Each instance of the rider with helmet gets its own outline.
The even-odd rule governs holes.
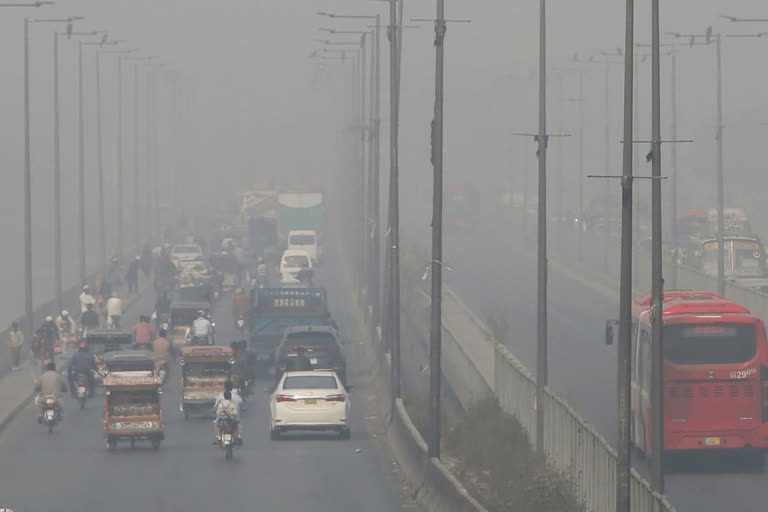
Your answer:
[[[94,373],[96,370],[96,362],[94,357],[88,350],[88,343],[82,340],[79,345],[79,350],[72,356],[68,370],[68,380],[70,388],[74,394],[75,387],[74,382],[77,375],[82,374],[86,376],[88,386],[89,396],[93,396],[94,390]]]

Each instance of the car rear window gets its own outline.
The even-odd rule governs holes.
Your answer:
[[[302,255],[292,255],[288,256],[285,256],[283,260],[283,266],[288,268],[307,267],[309,266],[309,261],[307,257]]]
[[[315,241],[314,235],[291,235],[289,243],[291,245],[314,245]]]
[[[664,355],[667,360],[676,364],[731,364],[748,362],[756,356],[757,345],[755,325],[737,324],[724,325],[720,324],[706,324],[704,325],[670,325],[664,326]]]
[[[299,346],[326,349],[330,350],[337,349],[338,347],[335,336],[331,333],[327,332],[300,332],[288,334],[284,343],[283,347],[287,349],[292,349]]]
[[[299,389],[338,389],[338,384],[335,377],[330,375],[308,375],[304,376],[287,376],[284,381],[282,387],[284,390]]]
[[[197,254],[201,252],[200,247],[196,245],[181,245],[173,247],[173,254]]]

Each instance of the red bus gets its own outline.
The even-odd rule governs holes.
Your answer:
[[[720,450],[762,450],[768,446],[768,344],[764,323],[743,306],[713,293],[694,291],[669,291],[664,294],[663,309],[664,362],[663,372],[664,392],[664,452]],[[652,373],[650,303],[650,295],[642,295],[633,301],[632,356],[632,442],[645,453],[651,453],[651,377]]]

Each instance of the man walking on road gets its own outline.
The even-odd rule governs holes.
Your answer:
[[[21,350],[23,346],[24,338],[23,332],[20,330],[17,322],[13,322],[9,334],[8,345],[11,351],[13,365],[12,370],[18,370],[20,365]]]

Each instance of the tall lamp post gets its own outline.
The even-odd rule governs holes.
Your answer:
[[[69,25],[68,29],[71,33],[71,25],[73,21],[83,19],[82,17],[71,17],[67,18],[47,19],[34,19],[24,18],[24,74],[25,96],[24,110],[25,126],[24,144],[25,148],[25,294],[26,298],[25,311],[27,317],[29,334],[33,333],[32,266],[31,213],[31,143],[30,126],[29,55],[29,25],[41,23],[65,23]],[[58,309],[61,310],[61,282],[60,271],[56,271],[55,297]],[[58,172],[54,169],[54,202],[58,205],[59,197],[59,188],[56,182]],[[61,269],[61,257],[59,252],[55,257],[55,269]],[[55,145],[58,145],[58,118],[54,119],[55,127]],[[56,251],[60,249],[60,234],[58,234],[59,241],[55,243]],[[54,80],[58,80],[57,74]]]
[[[101,53],[98,49],[95,53],[96,123],[97,190],[99,229],[99,268],[104,269],[107,263],[107,256],[106,241],[104,183],[102,129],[102,101],[101,78]],[[115,45],[121,42],[116,40],[108,41],[102,39],[102,41],[96,42],[87,42],[81,43],[85,46],[96,45],[100,47],[107,45]]]
[[[30,124],[29,113],[29,63],[28,26],[29,20],[25,18],[24,33],[25,40],[24,47],[24,54],[25,58],[24,71],[25,92],[24,115],[25,139],[24,210],[25,233],[24,238],[24,247],[25,317],[26,325],[23,326],[29,339],[31,339],[34,328],[34,318],[32,278],[32,239],[31,224],[32,220],[31,207],[31,165],[29,141],[29,128]],[[8,3],[0,4],[0,7],[12,8],[17,7],[39,7],[53,4],[53,1],[37,1],[29,3]]]

